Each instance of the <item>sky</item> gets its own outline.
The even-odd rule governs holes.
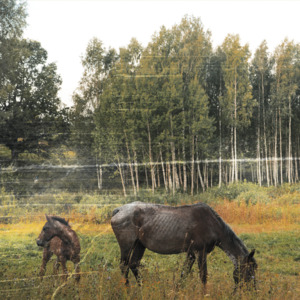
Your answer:
[[[126,47],[132,38],[136,38],[145,48],[150,41],[153,34],[158,32],[163,25],[168,28],[180,23],[182,18],[186,15],[200,18],[205,30],[209,30],[212,35],[213,47],[220,46],[228,34],[239,34],[242,45],[248,43],[253,54],[263,40],[266,40],[271,53],[286,38],[300,44],[300,0],[289,1],[255,0],[250,1],[242,0],[229,1],[225,0],[220,1],[212,0],[208,1],[200,0],[188,1],[160,0],[137,0],[133,1],[121,0],[27,0],[27,26],[24,33],[25,38],[39,41],[44,49],[48,51],[48,61],[57,63],[58,72],[63,81],[59,96],[63,103],[67,106],[73,106],[72,95],[78,86],[83,73],[81,61],[90,40],[95,37],[101,40],[106,49],[113,48],[117,50],[121,47]]]

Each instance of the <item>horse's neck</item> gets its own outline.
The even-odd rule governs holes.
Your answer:
[[[245,246],[241,240],[232,232],[229,232],[228,236],[222,240],[219,246],[226,254],[231,260],[237,269],[238,265],[243,258],[248,254],[248,252]]]
[[[60,238],[66,243],[77,246],[76,245],[78,244],[78,240],[77,236],[73,230],[70,227],[63,225],[58,236]]]

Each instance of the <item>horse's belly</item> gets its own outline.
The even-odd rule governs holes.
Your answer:
[[[184,222],[180,220],[173,215],[164,215],[166,214],[156,216],[139,229],[139,238],[145,247],[152,251],[163,254],[174,254],[187,251],[187,250],[191,243],[191,229],[188,222]]]
[[[141,239],[142,244],[148,249],[154,252],[161,254],[177,254],[182,252],[186,252],[188,247],[187,246],[184,240],[180,239],[181,240],[164,240],[152,238],[150,239]]]

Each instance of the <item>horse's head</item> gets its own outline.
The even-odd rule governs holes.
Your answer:
[[[236,285],[242,282],[248,283],[253,281],[254,289],[256,284],[255,276],[255,272],[257,268],[257,264],[254,258],[255,249],[251,251],[251,252],[242,259],[238,267],[234,271],[233,275]]]
[[[46,215],[47,222],[45,224],[37,240],[36,241],[38,246],[45,247],[50,240],[55,236],[59,235],[61,231],[61,227],[58,221],[54,220],[51,216],[48,216]]]

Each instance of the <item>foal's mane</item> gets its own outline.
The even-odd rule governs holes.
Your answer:
[[[64,225],[68,226],[69,228],[70,226],[68,222],[68,221],[61,217],[56,216],[52,216],[52,219],[57,221],[63,224]]]

